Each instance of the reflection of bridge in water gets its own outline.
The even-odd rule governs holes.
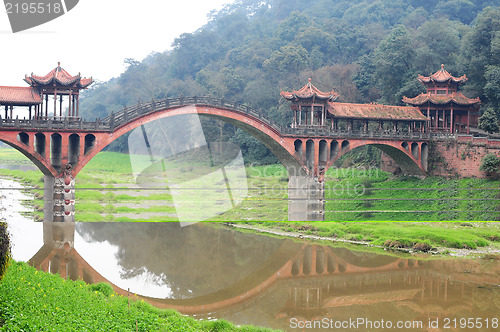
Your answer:
[[[268,302],[271,297],[274,304],[267,308],[275,319],[282,320],[291,317],[308,320],[331,316],[331,309],[347,308],[372,305],[395,304],[407,308],[415,314],[422,317],[447,316],[461,312],[473,313],[474,304],[469,301],[477,289],[470,284],[499,283],[500,267],[498,263],[490,266],[488,271],[480,270],[473,261],[464,267],[457,267],[456,261],[427,261],[387,256],[379,256],[374,259],[359,258],[356,254],[347,252],[326,246],[301,244],[286,239],[258,269],[225,288],[204,295],[180,299],[161,299],[138,295],[137,299],[143,299],[157,307],[176,309],[182,313],[200,317],[225,317],[234,315],[255,305]],[[128,291],[111,283],[82,258],[74,247],[75,223],[44,223],[44,245],[31,259],[30,264],[42,270],[60,274],[62,278],[81,279],[88,283],[106,282],[112,285],[116,293],[127,296]],[[472,273],[463,273],[465,267]]]

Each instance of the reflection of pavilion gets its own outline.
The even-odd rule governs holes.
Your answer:
[[[470,283],[498,282],[500,271],[498,264],[490,271],[464,275],[462,265],[460,273],[449,271],[457,271],[457,261],[424,261],[386,256],[375,256],[363,253],[351,253],[326,246],[299,244],[292,241],[283,241],[283,243],[263,265],[251,274],[226,288],[206,295],[185,299],[161,299],[142,296],[137,296],[158,307],[175,309],[185,314],[217,317],[234,314],[252,306],[252,304],[273,297],[277,288],[286,289],[286,294],[273,305],[271,313],[275,319],[293,317],[311,320],[320,317],[329,317],[332,308],[338,309],[381,304],[389,302],[403,306],[424,317],[444,316],[465,311],[472,312],[473,304],[467,301],[472,297],[473,288],[466,285]],[[44,223],[44,245],[30,261],[32,265],[45,271],[58,272],[63,277],[73,279],[82,279],[88,283],[109,282],[81,257],[74,247],[75,223]],[[127,291],[112,285],[118,294],[126,295]],[[476,267],[476,262],[468,262],[467,269],[473,271]]]

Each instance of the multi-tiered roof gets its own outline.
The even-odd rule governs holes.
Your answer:
[[[467,106],[471,105],[480,104],[480,98],[471,99],[465,96],[460,92],[458,90],[459,85],[463,84],[468,80],[466,76],[456,77],[452,76],[449,72],[444,69],[444,65],[441,65],[441,69],[435,73],[429,76],[425,76],[419,75],[417,79],[425,85],[427,89],[427,93],[423,93],[418,96],[413,98],[403,97],[403,102],[411,105],[418,106],[423,105],[429,102],[436,105],[442,105],[450,103]]]
[[[65,70],[60,66],[60,62],[58,62],[58,66],[44,76],[37,76],[32,73],[30,77],[26,75],[24,80],[32,87],[45,87],[49,86],[52,87],[56,86],[69,88],[82,89],[86,88],[93,83],[92,78],[81,78],[80,74],[73,76],[71,75]]]
[[[307,100],[322,101],[333,101],[337,99],[339,95],[333,90],[330,92],[322,92],[311,83],[311,78],[309,78],[309,82],[303,87],[297,91],[288,92],[282,91],[281,96],[288,100],[293,101]]]

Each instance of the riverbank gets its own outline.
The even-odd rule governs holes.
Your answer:
[[[145,302],[135,299],[132,294],[129,298],[116,295],[109,284],[98,284],[90,285],[80,280],[76,281],[66,280],[57,275],[39,271],[25,263],[19,262],[12,262],[9,266],[6,274],[0,285],[0,331],[77,331],[81,330],[98,331],[238,331],[258,332],[271,331],[270,329],[247,326],[236,326],[224,320],[207,321],[194,319],[184,316],[173,310],[164,310],[156,308]]]
[[[500,223],[356,223],[355,225],[342,223],[302,223],[227,223],[227,226],[241,230],[267,234],[273,236],[292,238],[324,243],[332,245],[346,244],[351,248],[355,246],[381,250],[391,250],[395,252],[415,254],[420,253],[429,253],[438,257],[447,257],[500,259]]]

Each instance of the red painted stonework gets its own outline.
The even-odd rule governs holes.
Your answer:
[[[122,135],[146,123],[159,119],[177,115],[194,114],[217,118],[237,126],[249,133],[269,148],[289,170],[296,168],[296,174],[308,175],[316,178],[321,182],[326,171],[339,158],[353,149],[365,145],[374,145],[387,152],[397,159],[402,168],[425,175],[427,166],[422,153],[422,148],[428,140],[403,140],[388,138],[335,138],[324,136],[305,136],[290,134],[283,134],[263,119],[238,110],[204,104],[154,108],[143,114],[135,117],[111,131],[81,130],[62,130],[28,131],[11,127],[0,131],[0,140],[5,142],[19,150],[38,166],[45,175],[59,176],[62,170],[70,161],[70,136],[76,134],[79,138],[78,162],[73,162],[71,173],[73,179],[89,161],[105,147]],[[52,147],[51,138],[52,134],[61,135],[61,155],[59,169],[53,166],[51,158],[51,151]],[[38,132],[45,135],[45,150],[43,155],[35,151],[35,136]],[[92,148],[85,153],[85,139],[88,135],[95,137],[95,143]],[[306,159],[307,141],[313,141],[313,147],[309,154],[313,159],[308,163]],[[17,136],[21,133],[29,138],[29,145],[22,143]],[[295,151],[295,145],[297,141],[302,141],[302,151]],[[330,147],[337,142],[339,148],[336,154]],[[415,148],[412,153],[411,147],[413,144]],[[324,147],[320,152],[320,143]]]
[[[494,140],[486,138],[480,138],[467,135],[460,135],[457,139],[441,140],[433,140],[430,144],[429,167],[428,174],[434,176],[457,177],[467,177],[486,178],[486,173],[480,171],[480,166],[484,157],[488,154],[495,154],[500,157],[500,140]],[[381,169],[392,173],[396,171],[399,166],[387,155],[382,153]]]
[[[483,178],[487,175],[479,169],[484,157],[488,154],[495,154],[500,157],[500,140],[489,140],[486,138],[476,138],[469,136],[464,136],[455,141],[446,141],[434,142],[432,149],[438,160],[434,163],[436,168],[431,169],[432,175],[445,176],[474,177]]]

